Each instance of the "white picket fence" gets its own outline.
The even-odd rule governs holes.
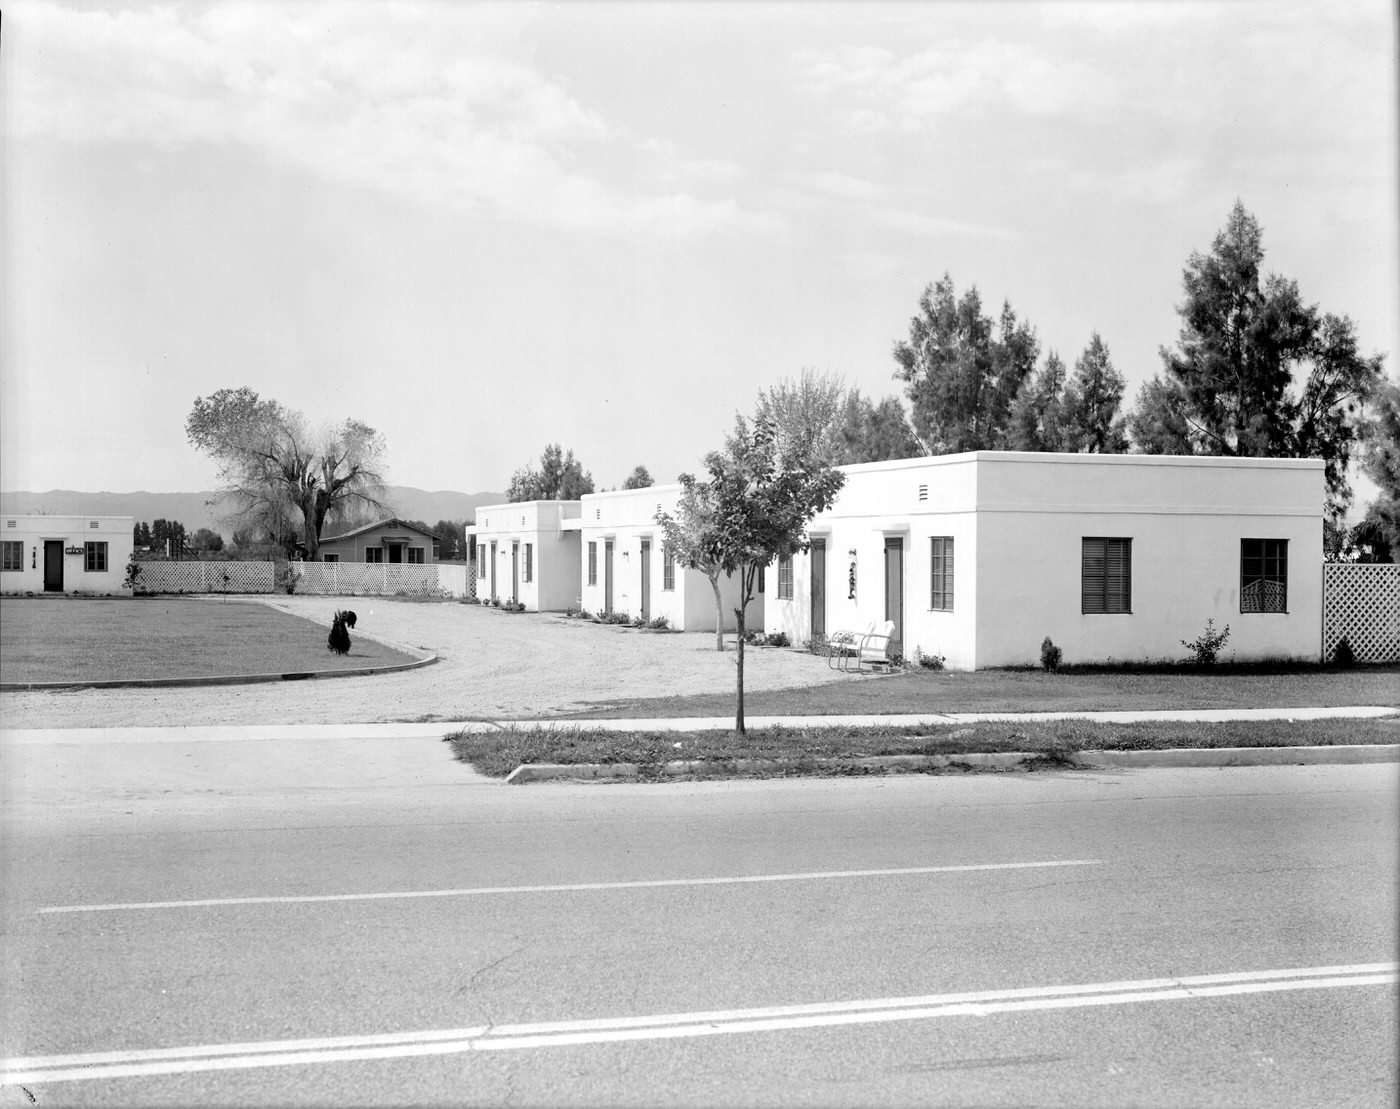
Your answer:
[[[135,563],[139,570],[133,591],[138,594],[179,593],[271,593],[274,588],[274,564],[270,561],[147,561]]]
[[[1342,638],[1346,638],[1358,662],[1400,662],[1400,564],[1361,564],[1329,563],[1324,565],[1323,659],[1329,662],[1334,660],[1336,648]]]
[[[422,565],[319,562],[296,562],[287,564],[287,573],[294,581],[293,592],[313,595],[439,596],[461,598],[473,595],[475,580],[469,566],[461,564],[426,564]],[[274,564],[269,561],[152,561],[140,563],[134,591],[139,594],[225,593],[271,593],[282,587],[275,579]]]

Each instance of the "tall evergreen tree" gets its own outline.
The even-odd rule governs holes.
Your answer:
[[[1127,446],[1124,421],[1119,412],[1125,388],[1124,377],[1113,367],[1108,348],[1095,330],[1087,347],[1076,362],[1075,369],[1065,388],[1063,404],[1063,450],[1085,453],[1121,453]]]
[[[1161,349],[1166,379],[1141,391],[1130,421],[1139,450],[1189,446],[1191,453],[1264,457],[1317,457],[1325,460],[1329,515],[1337,520],[1352,499],[1347,468],[1363,426],[1362,407],[1380,380],[1382,355],[1360,355],[1351,319],[1322,313],[1302,299],[1296,283],[1276,274],[1263,275],[1262,231],[1256,219],[1238,201],[1208,254],[1192,253],[1183,275],[1185,298],[1178,311],[1183,323],[1176,350]]]
[[[919,301],[920,312],[910,320],[909,338],[896,344],[893,353],[898,366],[896,376],[905,382],[912,408],[914,429],[930,454],[1005,448],[1009,439],[1012,403],[1036,363],[1040,347],[1033,328],[1019,321],[1009,303],[1004,303],[999,325],[985,315],[975,285],[958,299],[951,277],[946,274],[941,280],[926,287]]]
[[[1067,449],[1064,445],[1064,393],[1067,375],[1066,366],[1056,351],[1050,350],[1042,367],[1026,380],[1012,405],[1009,430],[1008,445],[1011,449],[1025,451],[1059,451]]]

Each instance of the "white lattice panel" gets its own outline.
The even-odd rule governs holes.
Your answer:
[[[319,595],[366,595],[463,596],[466,588],[465,567],[433,564],[417,565],[403,564],[324,562],[291,563],[288,571],[299,575],[294,592]]]
[[[151,561],[136,563],[140,568],[133,592],[146,594],[167,593],[270,593],[273,589],[273,564],[269,562],[247,561],[214,561],[178,562]]]
[[[1324,600],[1323,655],[1325,661],[1333,661],[1338,642],[1345,636],[1358,662],[1400,662],[1400,564],[1354,564],[1330,563],[1324,565]]]

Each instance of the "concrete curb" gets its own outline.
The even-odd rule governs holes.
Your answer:
[[[1058,756],[1029,752],[883,756],[859,759],[783,760],[734,760],[730,762],[674,761],[647,768],[648,776],[676,777],[694,773],[707,773],[723,768],[725,772],[777,772],[846,767],[874,771],[894,768],[920,770],[954,767],[989,770],[1048,769],[1073,766],[1081,769],[1356,764],[1400,762],[1400,744],[1196,749],[1172,749],[1156,751],[1081,751]],[[505,778],[505,784],[518,785],[547,780],[640,779],[642,766],[634,763],[610,764],[523,764]]]
[[[89,681],[31,682],[0,682],[0,692],[23,691],[49,691],[74,689],[155,688],[229,685],[342,678],[399,672],[420,668],[439,662],[438,656],[433,654],[405,663],[347,669],[241,675],[199,676],[171,678],[114,679]]]

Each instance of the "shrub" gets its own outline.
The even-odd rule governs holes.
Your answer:
[[[608,611],[599,614],[593,618],[598,623],[613,625],[622,625],[631,623],[631,617],[626,612],[616,612]]]
[[[499,607],[504,611],[515,613],[520,613],[525,611],[525,606],[523,602],[516,600],[505,600],[500,603]]]
[[[640,614],[630,619],[631,626],[635,628],[641,628],[645,626],[646,622],[645,618]]]
[[[663,615],[658,615],[646,623],[645,627],[654,630],[666,630],[670,628],[669,619]]]
[[[790,639],[786,633],[782,632],[777,632],[767,635],[766,642],[768,646],[777,647],[787,647],[791,645]]]
[[[126,567],[126,576],[122,586],[135,592],[138,584],[142,569],[142,564],[133,560],[128,563]]]
[[[1208,619],[1202,634],[1192,641],[1181,640],[1182,645],[1192,651],[1194,662],[1198,665],[1207,666],[1215,663],[1230,634],[1230,628],[1228,624],[1218,633],[1214,628],[1213,619]]]
[[[289,595],[294,594],[302,576],[302,571],[292,562],[277,563],[274,572],[274,586]]]
[[[1342,637],[1334,647],[1333,663],[1339,668],[1351,668],[1355,666],[1356,660],[1353,649],[1346,637]]]
[[[924,654],[920,647],[916,646],[912,662],[917,668],[934,671],[942,671],[947,657],[936,654]]]
[[[1047,635],[1042,642],[1040,654],[1041,664],[1045,671],[1052,673],[1058,670],[1062,657],[1062,651]]]

